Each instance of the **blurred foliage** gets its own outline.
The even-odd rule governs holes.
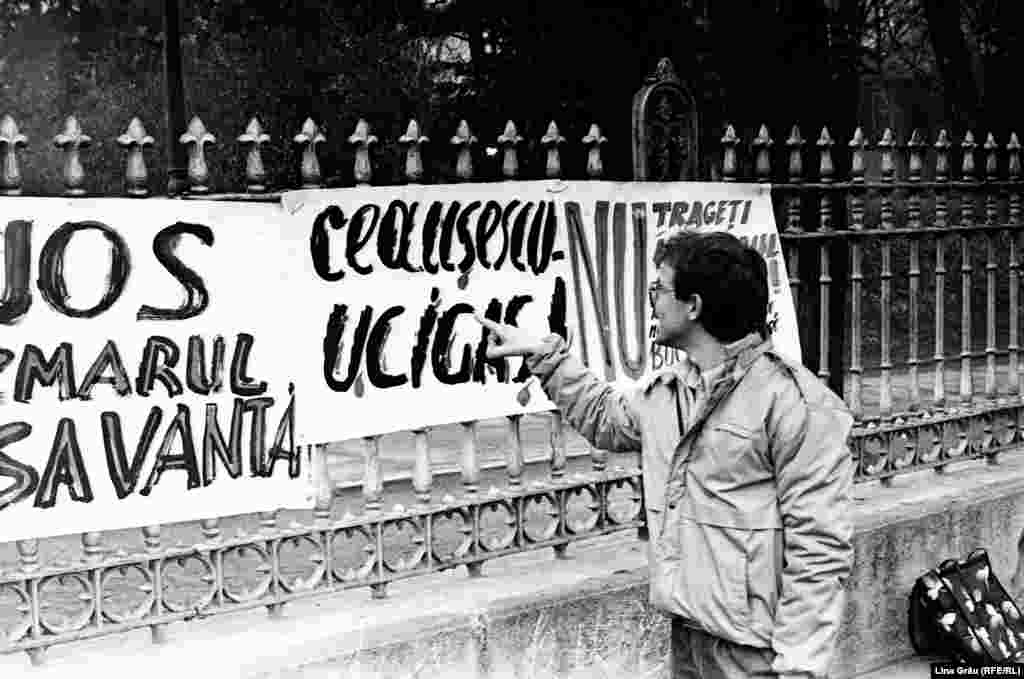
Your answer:
[[[837,141],[844,142],[864,117],[863,92],[899,103],[911,125],[1002,130],[1010,125],[1010,77],[1021,56],[1020,29],[1024,6],[1017,0],[786,0],[752,3],[741,0],[634,0],[628,3],[520,0],[489,4],[470,0],[350,0],[345,3],[285,0],[275,6],[231,0],[179,0],[187,115],[199,115],[218,140],[207,153],[215,188],[239,188],[243,155],[235,139],[255,115],[273,139],[263,148],[272,186],[291,186],[297,182],[297,150],[291,139],[311,116],[328,139],[319,149],[328,184],[351,183],[351,150],[345,142],[360,117],[368,119],[382,143],[378,151],[385,159],[399,154],[395,141],[413,116],[432,140],[427,156],[451,162],[448,140],[463,117],[483,143],[494,144],[507,119],[514,120],[526,142],[520,159],[526,174],[543,161],[537,142],[552,119],[575,148],[565,154],[568,176],[581,176],[584,167],[578,141],[596,121],[610,140],[604,151],[610,177],[631,178],[630,99],[661,56],[668,56],[699,102],[705,155],[716,147],[725,123],[732,123],[745,141],[765,122],[780,146],[794,123],[812,140],[826,123]],[[72,112],[95,142],[84,154],[91,192],[119,192],[123,153],[114,141],[137,115],[158,143],[148,155],[152,188],[163,187],[167,133],[163,103],[162,2],[143,0],[0,0],[0,113],[11,113],[31,140],[22,160],[27,194],[60,190],[60,153],[51,142]],[[480,165],[483,177],[496,176],[498,159]],[[374,178],[379,184],[399,180],[390,168]],[[893,124],[883,115],[878,126]]]
[[[215,0],[207,2],[182,2],[181,34],[187,115],[198,115],[217,138],[206,154],[215,184],[239,187],[242,176],[241,150],[235,140],[256,115],[272,140],[262,148],[272,185],[293,185],[297,180],[297,150],[292,141],[306,117],[313,117],[328,138],[320,153],[328,176],[341,167],[337,153],[361,116],[389,135],[399,122],[416,116],[429,125],[431,114],[443,102],[444,92],[433,83],[445,65],[430,56],[426,43],[405,24],[350,20],[330,10],[330,3],[284,2],[272,12],[238,0]],[[115,142],[133,116],[139,117],[158,144],[147,156],[152,187],[165,185],[163,151],[168,137],[163,103],[162,4],[138,0],[111,2],[80,0],[57,5],[0,2],[0,15],[6,17],[0,37],[0,112],[12,114],[30,140],[21,163],[26,193],[52,192],[60,188],[60,151],[51,146],[67,115],[73,112],[94,143],[83,154],[90,179],[88,189],[97,193],[121,191],[123,152]]]

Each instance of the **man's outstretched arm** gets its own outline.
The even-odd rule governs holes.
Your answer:
[[[597,448],[617,452],[634,451],[640,449],[641,435],[639,427],[629,405],[630,397],[598,377],[577,358],[569,353],[567,343],[557,335],[550,335],[540,346],[538,351],[527,356],[526,363],[531,372],[539,378],[543,389],[548,396],[563,413],[570,425]]]
[[[564,414],[570,425],[597,448],[616,452],[633,451],[640,449],[641,435],[637,421],[629,406],[630,397],[616,389],[589,370],[580,360],[569,353],[569,348],[564,339],[554,334],[539,339],[518,327],[500,324],[476,315],[477,320],[488,330],[487,357],[494,358],[525,356],[528,369],[540,379],[541,386],[547,395]]]

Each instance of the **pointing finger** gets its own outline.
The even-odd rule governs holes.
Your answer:
[[[502,327],[501,325],[482,316],[478,313],[474,312],[473,316],[476,321],[482,325],[482,326],[496,334],[502,334]]]
[[[577,334],[575,328],[575,326],[570,324],[566,328],[566,345],[568,349],[572,349]]]
[[[511,357],[515,352],[502,345],[494,344],[489,344],[486,349],[486,354],[487,358],[492,359]]]

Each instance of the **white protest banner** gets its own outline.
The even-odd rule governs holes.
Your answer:
[[[294,279],[293,299],[303,301],[289,312],[303,347],[293,356],[305,406],[299,430],[303,442],[318,443],[454,422],[549,410],[553,408],[520,360],[488,361],[484,354],[484,332],[472,318],[472,312],[546,333],[577,326],[577,350],[591,368],[611,382],[627,384],[678,357],[649,343],[646,287],[654,269],[652,259],[657,238],[673,228],[729,230],[765,253],[770,268],[773,337],[781,350],[800,359],[794,312],[767,186],[739,184],[570,182],[547,181],[300,191],[286,193],[282,202],[292,221],[283,231],[288,251],[307,250]]]
[[[611,381],[630,380],[643,373],[671,365],[680,359],[680,352],[647,341],[652,333],[640,334],[650,315],[645,284],[657,276],[653,261],[657,243],[678,230],[728,232],[760,252],[768,267],[769,299],[768,327],[775,348],[798,362],[802,358],[795,310],[772,205],[769,185],[683,182],[655,183],[572,182],[558,194],[571,251],[577,242],[583,254],[573,254],[571,276],[576,286],[570,302],[578,315],[573,317],[580,330],[582,356],[587,364]],[[589,271],[585,265],[587,252],[594,262]],[[637,348],[647,342],[645,356]]]
[[[286,254],[280,251],[280,206],[161,200],[7,198],[0,200],[5,282],[0,312],[0,541],[155,524],[313,504],[308,461],[295,445],[295,396],[289,356],[296,351],[292,325],[280,313],[289,307]]]
[[[299,431],[304,442],[314,443],[540,409],[543,396],[535,384],[525,407],[516,400],[527,376],[516,362],[486,361],[482,329],[471,316],[474,311],[508,322],[564,329],[568,252],[553,197],[543,182],[390,187],[286,192],[282,202],[292,221],[285,234],[304,250],[296,325],[318,341],[295,355],[298,373],[318,379],[302,383],[305,409]]]

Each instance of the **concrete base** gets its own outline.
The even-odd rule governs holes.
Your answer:
[[[930,659],[911,658],[889,664],[882,668],[861,675],[857,675],[856,679],[931,679]],[[941,658],[934,661],[941,662]]]
[[[1002,456],[997,466],[975,461],[948,468],[945,474],[925,472],[894,478],[889,488],[874,483],[856,487],[856,507],[855,568],[848,584],[849,600],[842,628],[839,651],[832,675],[846,678],[913,655],[907,635],[907,597],[917,576],[943,559],[963,556],[979,546],[987,549],[996,574],[1012,596],[1020,603],[1024,579],[1016,575],[1021,561],[1019,544],[1024,523],[1024,455],[1013,453]]]
[[[0,677],[106,676],[325,679],[410,679],[416,677],[516,678],[592,677],[642,679],[666,676],[668,620],[647,605],[646,545],[625,532],[571,546],[568,559],[556,559],[551,552],[513,556],[486,564],[483,577],[469,579],[464,570],[391,584],[387,600],[372,600],[365,589],[288,605],[282,618],[273,620],[260,610],[170,626],[167,643],[153,645],[147,629],[120,636],[53,647],[42,667],[31,667],[26,654],[0,656]],[[927,660],[913,659],[906,632],[907,595],[916,576],[940,560],[982,546],[989,550],[996,572],[1019,601],[1023,578],[1012,578],[1019,563],[1018,541],[1024,522],[1024,455],[1007,455],[999,466],[968,462],[942,476],[931,472],[895,479],[889,487],[866,485],[856,488],[856,562],[833,677],[926,677],[929,672]]]

